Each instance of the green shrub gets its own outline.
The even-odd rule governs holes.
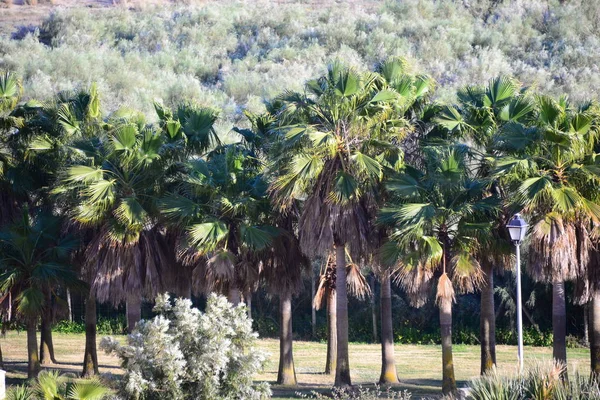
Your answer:
[[[527,369],[524,374],[516,376],[503,376],[495,372],[474,379],[469,382],[467,399],[478,400],[595,400],[600,400],[600,389],[596,381],[578,374],[570,379],[568,385],[560,379],[565,367],[559,364],[535,364]]]
[[[301,398],[309,399],[326,400],[332,399],[335,400],[376,400],[380,399],[397,400],[409,400],[413,397],[407,390],[400,392],[394,391],[391,387],[387,387],[384,392],[377,384],[373,389],[360,386],[353,388],[334,388],[330,394],[322,394],[314,392],[310,395],[299,394]]]

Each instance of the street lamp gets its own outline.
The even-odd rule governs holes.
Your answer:
[[[526,236],[528,225],[518,212],[512,218],[507,225],[510,236],[516,248],[516,275],[517,297],[517,319],[518,341],[518,355],[519,371],[523,373],[523,340],[522,317],[522,307],[521,284],[520,257],[520,245]]]

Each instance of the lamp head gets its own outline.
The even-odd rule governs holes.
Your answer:
[[[528,226],[527,222],[523,219],[519,213],[516,213],[511,219],[507,225],[511,239],[515,245],[519,245],[524,239],[526,235]]]

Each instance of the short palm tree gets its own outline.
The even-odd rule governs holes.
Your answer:
[[[462,292],[471,292],[483,281],[483,273],[476,257],[491,227],[489,222],[483,222],[478,218],[482,212],[493,210],[495,202],[493,198],[486,197],[485,184],[476,178],[469,169],[469,153],[459,146],[445,145],[433,145],[423,147],[423,168],[406,167],[404,172],[389,182],[388,188],[394,195],[390,207],[383,209],[380,218],[381,222],[390,227],[389,241],[381,247],[381,261],[397,267],[397,278],[415,305],[421,306],[427,298],[431,286],[437,281],[436,301],[440,310],[440,323],[442,339],[443,367],[443,392],[447,394],[455,392],[456,388],[452,351],[452,304],[455,300],[455,286]]]
[[[12,388],[8,393],[8,398],[12,400],[101,400],[108,397],[112,391],[99,381],[94,379],[85,380],[77,382],[73,382],[63,377],[59,376],[57,372],[43,372],[37,378],[37,380],[32,388],[24,386]]]
[[[590,242],[588,227],[600,218],[600,208],[588,189],[589,185],[599,182],[600,174],[597,168],[593,150],[598,141],[598,114],[595,106],[589,103],[576,108],[564,98],[558,99],[538,95],[535,102],[537,117],[533,124],[526,125],[519,123],[508,125],[496,137],[498,149],[506,155],[497,162],[497,172],[513,184],[516,207],[522,208],[529,217],[532,228],[528,271],[535,280],[552,283],[553,297],[553,329],[554,337],[553,356],[558,362],[566,363],[566,299],[564,282],[576,278],[586,267]]]
[[[40,367],[36,334],[37,323],[42,312],[52,305],[46,303],[48,299],[47,293],[51,293],[59,284],[68,285],[78,285],[77,274],[69,265],[69,255],[77,246],[77,242],[71,237],[63,235],[61,231],[61,221],[56,217],[47,215],[43,210],[37,210],[30,212],[25,208],[20,218],[0,231],[0,290],[3,296],[10,295],[14,300],[17,312],[25,320],[27,328],[28,358],[28,377],[34,377],[39,371]]]
[[[106,134],[86,137],[71,143],[71,147],[86,157],[70,164],[66,169],[60,185],[54,191],[68,202],[72,219],[81,227],[93,230],[92,238],[87,244],[84,256],[86,260],[83,270],[94,279],[90,284],[93,294],[100,302],[127,303],[128,325],[130,330],[140,318],[140,304],[143,297],[151,298],[163,288],[163,275],[174,263],[173,253],[166,242],[159,219],[158,203],[174,163],[172,153],[181,141],[149,127],[137,113],[121,112],[108,121],[104,128]]]
[[[267,186],[261,173],[264,165],[253,149],[250,139],[238,135],[231,143],[220,143],[201,157],[193,158],[181,163],[179,172],[174,176],[167,194],[161,198],[160,205],[161,214],[170,229],[181,233],[179,257],[181,262],[193,268],[194,291],[206,293],[216,290],[229,295],[231,301],[237,304],[240,300],[240,294],[258,282],[260,258],[258,253],[268,247],[277,231],[269,224],[270,208],[266,191]]]
[[[409,127],[407,121],[397,115],[392,105],[399,93],[387,87],[381,75],[374,73],[361,74],[338,63],[334,63],[328,66],[327,74],[306,84],[306,93],[285,93],[279,100],[281,106],[276,113],[280,131],[283,136],[280,157],[288,160],[271,187],[276,201],[284,210],[298,200],[302,200],[299,228],[300,247],[308,256],[327,255],[334,246],[336,254],[337,360],[335,386],[351,385],[348,351],[348,319],[346,277],[346,247],[356,259],[368,253],[370,222],[374,214],[375,201],[373,197],[373,186],[382,179],[384,166],[383,153],[395,153],[397,162],[401,162],[400,151],[390,142],[404,136]]]

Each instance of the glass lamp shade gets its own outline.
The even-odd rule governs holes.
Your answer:
[[[521,215],[517,213],[511,219],[507,225],[511,239],[514,243],[519,243],[523,241],[527,232],[528,225],[525,220],[521,216]]]

